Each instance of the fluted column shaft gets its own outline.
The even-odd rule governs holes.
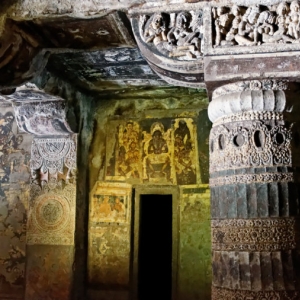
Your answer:
[[[212,247],[213,280],[212,287],[212,299],[216,300],[249,299],[253,300],[258,299],[270,300],[281,299],[300,299],[300,257],[298,233],[299,223],[299,200],[300,190],[297,183],[297,167],[292,158],[297,156],[297,146],[293,142],[293,138],[297,139],[297,126],[289,121],[292,113],[288,106],[287,92],[289,88],[287,83],[269,80],[268,84],[257,81],[239,83],[226,86],[215,91],[209,107],[209,116],[213,124],[210,136],[210,167]]]

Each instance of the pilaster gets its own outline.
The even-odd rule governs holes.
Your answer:
[[[13,102],[17,123],[20,130],[25,131],[34,135],[31,150],[31,158],[30,162],[31,176],[30,193],[28,209],[26,244],[27,261],[26,268],[26,282],[25,299],[45,299],[49,297],[64,300],[70,299],[73,279],[75,219],[76,201],[76,167],[77,135],[72,132],[66,121],[65,104],[63,99],[46,94],[29,85],[18,89],[9,99]]]

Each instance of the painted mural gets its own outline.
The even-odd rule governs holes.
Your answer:
[[[178,284],[178,300],[186,300],[211,299],[210,291],[212,271],[211,270],[211,243],[210,220],[210,194],[208,184],[203,184],[192,186],[181,186],[180,193],[181,193],[180,202],[180,229],[179,238],[180,242],[179,253]]]
[[[1,241],[0,254],[0,299],[6,298],[19,299],[23,298],[25,283],[25,262],[27,210],[28,206],[29,196],[30,168],[29,164],[30,160],[30,153],[31,137],[26,134],[18,132],[17,126],[15,120],[12,107],[6,103],[0,102],[1,113],[0,114],[0,237]]]
[[[91,193],[90,198],[90,221],[94,224],[105,222],[126,223],[128,222],[130,211],[130,206],[131,186],[127,184],[117,183],[105,183],[97,182],[94,188]]]
[[[127,181],[139,183],[170,184],[177,184],[181,185],[194,184],[199,180],[199,165],[197,157],[197,144],[196,127],[192,118],[181,118],[171,119],[145,119],[138,121],[114,121],[110,122],[108,132],[107,145],[106,180],[112,180]]]
[[[129,263],[128,258],[130,254],[130,208],[132,186],[125,183],[113,183],[97,182],[90,194],[89,240],[88,255],[88,278],[89,286],[103,287],[107,290],[117,287],[127,288],[129,283]]]
[[[172,137],[171,120],[163,120],[166,122],[158,121],[152,122],[152,120],[149,122],[142,122],[143,126],[143,181],[146,182],[157,183],[172,184],[175,180],[174,171],[171,165],[173,153],[172,141]]]
[[[118,127],[111,129],[115,131],[114,133],[108,135],[108,144],[113,144],[112,156],[108,164],[106,175],[106,179],[124,180],[127,178],[133,178],[140,179],[142,173],[140,161],[141,160],[140,141],[140,128],[138,123],[130,120],[126,122],[122,122],[116,126]],[[114,140],[110,139],[115,136]]]

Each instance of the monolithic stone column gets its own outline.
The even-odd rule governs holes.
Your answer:
[[[212,285],[212,299],[217,300],[243,300],[300,299],[300,250],[298,237],[299,219],[299,190],[297,182],[297,162],[299,135],[296,123],[291,121],[295,112],[290,104],[291,92],[287,82],[271,80],[258,80],[227,85],[215,90],[209,108],[209,116],[213,124],[210,136],[210,165],[212,252],[213,280]]]

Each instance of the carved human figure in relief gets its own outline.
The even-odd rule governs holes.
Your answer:
[[[288,42],[292,43],[297,41],[287,35],[288,33],[288,21],[289,21],[288,17],[289,7],[286,2],[281,2],[278,6],[276,10],[277,15],[275,23],[278,27],[278,30],[274,32],[274,36],[270,38],[270,42],[278,42],[280,41],[285,43]]]
[[[233,18],[233,16],[229,13],[227,12],[227,8],[223,7],[218,7],[215,9],[213,9],[213,13],[215,21],[216,38],[215,45],[217,46],[221,45],[221,41],[223,41],[227,35],[228,33],[228,28]]]
[[[252,46],[259,45],[263,43],[298,43],[300,35],[300,5],[298,0],[294,0],[291,4],[284,2],[279,3],[276,7],[269,7],[261,5],[251,5],[243,14],[244,8],[239,6],[234,5],[229,13],[229,8],[223,7],[213,8],[213,15],[215,22],[215,29],[216,33],[215,42],[215,47],[221,46],[226,47],[235,45],[246,46]],[[231,20],[231,15],[234,18]]]
[[[176,16],[176,20],[175,25],[169,32],[167,36],[168,41],[170,46],[169,50],[171,50],[169,54],[170,57],[175,57],[186,56],[190,58],[194,58],[200,55],[201,45],[201,41],[200,37],[201,33],[201,26],[193,26],[193,31],[190,25],[192,21],[192,17],[189,13],[185,12],[181,12]]]
[[[144,35],[146,43],[152,42],[156,46],[162,42],[167,41],[166,29],[165,25],[165,21],[161,13],[158,13],[153,15],[152,20],[149,25],[145,30]]]
[[[158,51],[167,56],[183,60],[184,59],[194,59],[201,56],[202,50],[201,51],[202,45],[203,30],[202,11],[193,11],[191,12],[183,12],[167,14],[167,13],[162,14],[158,13],[153,15],[147,21],[147,16],[141,17],[142,23],[141,28],[145,27],[144,31],[142,34],[145,42],[154,44],[158,50]]]
[[[234,18],[231,24],[230,30],[227,33],[225,39],[225,41],[217,41],[216,44],[224,46],[224,45],[228,46],[235,45],[236,43],[235,38],[238,33],[239,25],[242,19],[241,9],[236,5],[233,5],[232,9],[231,10],[231,14],[232,14]]]
[[[297,1],[292,1],[290,5],[290,12],[288,18],[289,23],[288,28],[288,32],[289,36],[294,37],[292,38],[298,39],[299,37],[299,33],[300,27],[299,29],[300,19],[300,6],[298,1],[296,0]]]
[[[255,45],[258,43],[258,27],[257,22],[261,12],[260,6],[258,5],[253,5],[248,8],[243,16],[241,21],[238,27],[238,33],[235,37],[236,42],[240,45],[248,46]]]

